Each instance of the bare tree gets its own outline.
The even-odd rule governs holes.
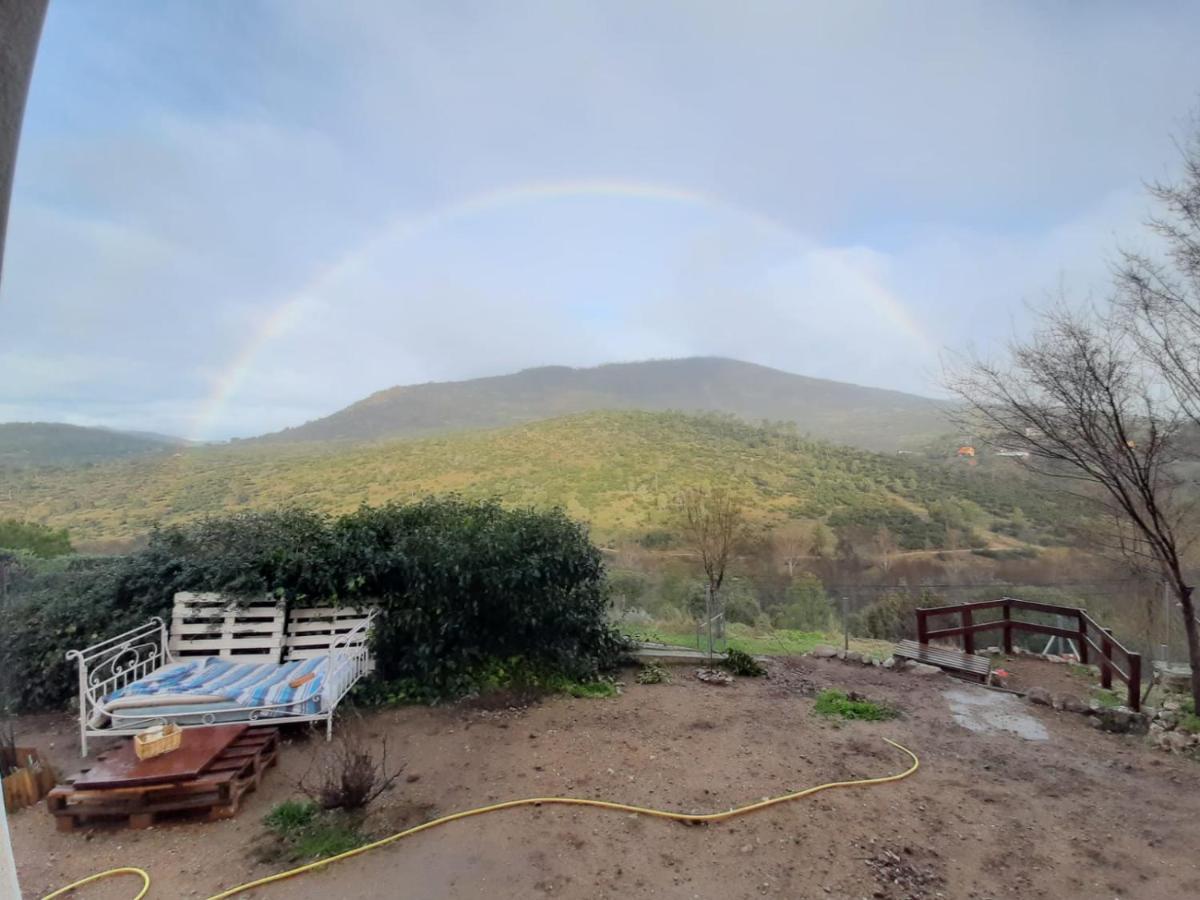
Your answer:
[[[700,560],[707,583],[706,615],[710,626],[720,610],[719,595],[730,563],[736,551],[749,537],[749,528],[742,503],[737,496],[727,489],[719,487],[698,487],[686,491],[681,498],[679,520],[679,527],[685,542]],[[712,648],[710,627],[710,654]]]
[[[1116,319],[1059,306],[1043,314],[1039,329],[1028,340],[1011,343],[1007,363],[1000,365],[973,357],[950,370],[948,386],[966,402],[972,423],[983,428],[986,443],[1024,449],[1030,455],[1022,461],[1032,470],[1062,480],[1071,491],[1098,505],[1114,524],[1113,545],[1133,561],[1153,567],[1169,585],[1182,610],[1192,665],[1192,694],[1200,703],[1200,644],[1190,586],[1184,572],[1183,557],[1189,543],[1188,508],[1180,501],[1178,472],[1179,432],[1184,420],[1151,368],[1146,366],[1128,332]]]
[[[813,543],[813,527],[806,523],[791,521],[776,527],[771,531],[770,538],[775,557],[786,568],[789,579],[794,577],[798,566],[811,554]]]
[[[1160,209],[1146,224],[1159,242],[1154,252],[1124,252],[1116,271],[1117,290],[1114,303],[1118,320],[1149,366],[1170,390],[1178,412],[1192,426],[1189,441],[1194,456],[1196,433],[1200,428],[1200,112],[1194,118],[1191,138],[1179,145],[1183,171],[1176,182],[1154,182],[1149,188]],[[1166,579],[1182,608],[1192,670],[1193,694],[1200,709],[1200,638],[1192,608],[1191,587],[1178,578],[1168,575]]]

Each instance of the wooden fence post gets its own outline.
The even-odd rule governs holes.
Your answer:
[[[1003,617],[1004,621],[1003,632],[1003,649],[1006,654],[1012,655],[1013,651],[1012,635],[1011,612],[1011,602],[1009,598],[1005,598],[1003,608]]]
[[[974,654],[974,633],[968,630],[963,632],[962,637],[962,641],[963,651],[968,654]],[[961,626],[968,629],[973,623],[973,615],[971,610],[964,608],[961,612]]]
[[[1078,636],[1077,640],[1079,652],[1079,660],[1081,664],[1087,665],[1089,661],[1089,646],[1087,640],[1087,634],[1086,621],[1084,612],[1081,609],[1078,614]]]
[[[1106,689],[1111,689],[1112,685],[1112,677],[1111,662],[1112,652],[1111,629],[1106,628],[1102,628],[1101,659],[1100,663],[1101,673],[1101,686]]]
[[[1128,653],[1129,672],[1127,706],[1135,712],[1140,711],[1141,695],[1140,689],[1141,679],[1141,653]]]
[[[926,610],[918,608],[916,611],[917,623],[917,637],[918,643],[923,645],[927,643],[927,615]]]

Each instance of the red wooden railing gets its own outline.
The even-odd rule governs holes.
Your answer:
[[[918,642],[924,644],[936,639],[960,636],[963,652],[975,652],[975,634],[986,631],[1002,629],[1004,651],[1011,654],[1013,649],[1012,637],[1014,630],[1058,636],[1076,641],[1081,663],[1088,664],[1091,650],[1096,652],[1103,688],[1111,688],[1114,673],[1127,685],[1127,705],[1136,712],[1141,707],[1141,655],[1129,650],[1113,637],[1112,632],[1095,621],[1084,609],[1005,597],[1000,599],[916,610]],[[1075,628],[1066,628],[1012,618],[1013,609],[1054,614],[1076,622]],[[960,625],[956,627],[929,629],[929,618],[955,614],[960,617]],[[975,623],[973,617],[975,611],[1002,609],[1002,619]]]

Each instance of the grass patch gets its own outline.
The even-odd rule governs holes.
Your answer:
[[[897,710],[884,704],[876,703],[854,695],[849,695],[841,691],[829,689],[822,692],[818,695],[814,709],[817,714],[849,720],[880,721],[895,718],[898,714]]]
[[[273,844],[260,848],[258,855],[263,862],[283,861],[302,862],[323,859],[354,849],[368,842],[369,838],[360,832],[360,821],[357,817],[340,812],[322,810],[315,802],[304,800],[289,800],[276,805],[264,819],[264,823],[276,840]]]
[[[1092,694],[1102,708],[1115,708],[1124,704],[1124,696],[1116,691],[1111,689],[1106,689],[1099,687],[1092,688]]]

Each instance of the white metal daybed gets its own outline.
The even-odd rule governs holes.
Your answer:
[[[270,719],[271,724],[293,722],[325,722],[327,738],[331,735],[335,708],[352,686],[372,669],[368,641],[375,611],[360,612],[346,608],[295,608],[286,615],[278,604],[238,605],[223,595],[179,593],[175,598],[170,627],[158,616],[138,627],[83,649],[68,651],[67,658],[78,663],[81,752],[86,757],[89,737],[130,736],[152,725],[173,722],[185,728]]]

